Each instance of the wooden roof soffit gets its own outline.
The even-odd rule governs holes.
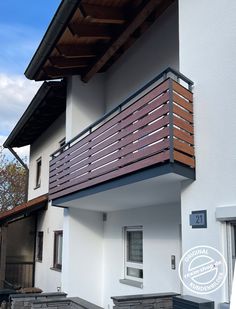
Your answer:
[[[91,21],[94,22],[100,23],[119,24],[124,24],[126,21],[125,11],[120,8],[108,7],[106,7],[98,5],[93,5],[86,3],[85,3],[81,5],[81,10],[84,16],[88,16],[86,18]]]
[[[35,72],[31,76],[36,80],[55,79],[73,75],[80,75],[83,81],[88,82],[97,72],[105,72],[151,25],[175,0],[121,0],[107,1],[93,0],[81,0],[70,19],[67,21],[58,38],[53,42],[51,50],[45,54],[41,64],[35,66],[31,65],[30,69]],[[39,58],[41,53],[36,53]],[[43,54],[43,47],[41,49]]]
[[[121,34],[121,35],[116,38],[106,51],[98,60],[94,65],[90,67],[88,71],[81,77],[84,82],[88,82],[94,74],[98,72],[107,62],[119,49],[128,39],[137,28],[141,26],[141,25],[145,20],[153,11],[156,8],[160,1],[155,0],[151,0],[147,2],[147,3],[128,26]]]

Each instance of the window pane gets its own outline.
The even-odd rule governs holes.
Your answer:
[[[37,259],[38,261],[42,261],[43,249],[43,232],[38,232],[38,240],[37,255]]]
[[[132,262],[141,263],[143,262],[143,232],[141,231],[127,231],[127,257],[128,261]]]
[[[130,276],[138,278],[143,279],[143,271],[144,270],[135,268],[127,267],[127,275]]]
[[[62,252],[63,236],[63,232],[61,231],[55,231],[54,249],[54,268],[61,269],[62,263]]]
[[[41,167],[42,163],[40,158],[37,162],[37,165],[36,169],[37,167],[36,174],[36,187],[40,186],[41,184]]]
[[[58,249],[57,257],[58,261],[57,259],[57,264],[60,264],[61,266],[62,262],[62,235],[60,235],[62,234],[58,235],[58,242],[57,251]]]

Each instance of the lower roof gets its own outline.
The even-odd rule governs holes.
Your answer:
[[[40,196],[20,205],[16,206],[16,207],[10,210],[0,213],[0,225],[19,218],[27,216],[30,214],[39,210],[46,209],[48,200],[48,195],[46,194],[41,196]]]
[[[63,81],[52,81],[48,82],[44,82],[32,100],[30,104],[8,137],[3,146],[7,148],[20,147],[32,144],[66,109],[66,83]]]

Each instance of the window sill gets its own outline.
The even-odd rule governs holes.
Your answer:
[[[49,269],[59,272],[61,272],[61,269],[52,267]]]
[[[39,186],[34,187],[34,190],[36,190],[40,188],[41,186],[42,185],[37,185]]]
[[[42,263],[43,261],[44,260],[40,260],[36,259],[35,261],[39,263]]]
[[[143,287],[143,282],[139,282],[134,280],[124,279],[120,279],[119,281],[120,283],[135,287],[142,289]]]

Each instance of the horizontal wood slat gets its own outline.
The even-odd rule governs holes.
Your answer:
[[[50,163],[50,170],[49,189],[50,199],[54,199],[98,184],[139,170],[156,164],[160,164],[167,161],[171,162],[175,161],[193,168],[195,165],[194,153],[193,108],[192,104],[193,98],[192,93],[181,85],[169,78],[136,100],[127,107],[109,118],[91,132],[79,137],[77,141],[73,141],[73,145],[67,145],[64,151],[55,156]]]
[[[178,150],[182,152],[191,156],[194,156],[194,147],[184,142],[182,142],[177,139],[175,139],[174,142],[174,149]]]
[[[175,126],[180,128],[184,130],[189,133],[193,134],[193,126],[187,122],[183,120],[182,119],[175,116],[173,116],[173,123]]]
[[[174,81],[173,82],[173,90],[182,96],[186,99],[191,102],[193,102],[193,96],[192,92],[191,92],[187,89],[178,83]]]
[[[174,151],[174,159],[179,162],[186,164],[187,164],[192,167],[195,167],[195,160],[191,157],[177,151]]]
[[[189,103],[191,102],[187,101],[183,98],[177,94],[175,93],[173,93],[173,101],[179,105],[183,108],[192,113],[193,113],[193,105],[191,104]]]
[[[185,142],[190,144],[193,145],[194,145],[194,143],[193,136],[183,131],[176,128],[174,128],[173,131],[174,137],[179,139],[180,140],[185,141]]]
[[[190,113],[181,108],[176,105],[173,105],[173,113],[177,115],[183,119],[191,123],[192,125],[193,121],[193,115]]]

